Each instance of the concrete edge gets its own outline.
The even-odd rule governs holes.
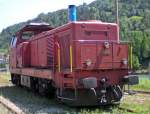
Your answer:
[[[0,103],[10,110],[16,114],[24,114],[22,110],[13,103],[7,99],[1,96],[0,97]]]

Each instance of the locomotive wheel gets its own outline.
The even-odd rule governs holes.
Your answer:
[[[120,101],[123,95],[122,91],[120,87],[121,86],[115,86],[111,87],[113,94],[114,101],[116,102]]]
[[[123,95],[122,91],[120,87],[121,86],[110,86],[106,88],[106,93],[105,94],[100,93],[98,96],[99,96],[99,104],[102,105],[106,105],[119,104],[121,99]],[[103,95],[105,95],[105,97],[104,97],[106,100],[106,102],[101,102],[101,101],[103,97]]]
[[[38,78],[31,77],[31,89],[34,93],[38,93],[38,89],[39,87],[38,82]]]
[[[55,89],[52,85],[52,81],[51,81],[44,79],[39,79],[38,82],[38,91],[40,95],[45,96],[52,98],[55,96]]]
[[[11,74],[11,82],[16,85],[19,86],[21,86],[21,80],[20,75],[15,74]]]

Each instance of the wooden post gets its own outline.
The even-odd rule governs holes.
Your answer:
[[[116,22],[118,26],[117,29],[117,33],[118,43],[119,41],[119,35],[120,37],[119,32],[119,18],[118,5],[118,0],[115,0],[116,13]]]

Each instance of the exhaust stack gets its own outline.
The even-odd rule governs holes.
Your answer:
[[[77,20],[77,16],[76,11],[77,13],[76,8],[76,6],[74,5],[69,5],[68,8],[68,22],[73,22]]]

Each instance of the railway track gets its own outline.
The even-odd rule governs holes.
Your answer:
[[[119,110],[126,111],[132,113],[136,113],[136,111],[132,109],[130,109],[123,107],[118,107]]]
[[[146,94],[150,95],[150,91],[146,91],[138,90],[129,90],[131,91],[126,90],[124,91],[130,94],[130,95],[139,93],[142,94]]]
[[[148,91],[143,91],[137,90],[133,92],[144,94],[149,94],[150,96],[150,92]]]
[[[128,93],[128,95],[140,94],[143,95],[141,94],[146,95],[150,96],[150,92],[149,91],[137,90],[132,90],[128,91],[130,90],[125,90],[126,93]],[[136,110],[124,107],[119,106],[118,109],[124,111],[126,111],[132,113],[139,113],[137,112],[136,111]]]
[[[23,114],[23,111],[14,104],[8,100],[1,96],[0,97],[0,104],[2,104],[6,109],[7,107],[8,112],[12,113],[13,114]]]

